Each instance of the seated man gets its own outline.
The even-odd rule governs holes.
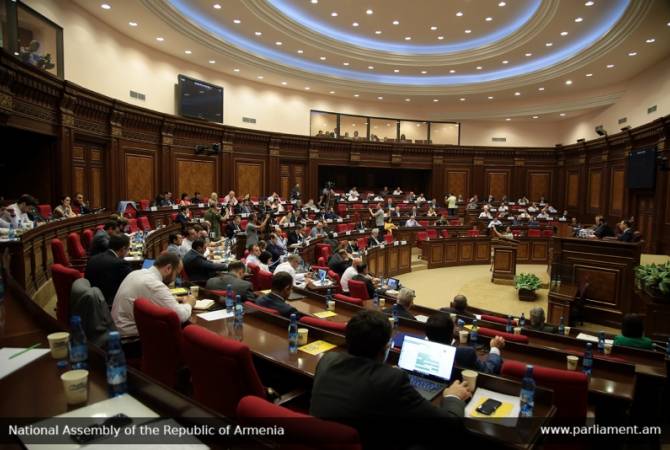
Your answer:
[[[351,263],[350,257],[345,248],[340,248],[337,252],[332,255],[328,262],[328,267],[341,277],[345,271]]]
[[[249,253],[246,258],[245,262],[248,267],[250,264],[254,264],[260,267],[261,265],[260,259],[261,251],[260,246],[256,244],[253,244],[249,249]]]
[[[85,271],[85,278],[89,280],[91,287],[95,287],[99,288],[110,308],[113,304],[114,298],[119,287],[125,278],[131,271],[131,266],[123,259],[128,253],[130,243],[129,238],[125,235],[112,235],[109,240],[109,246],[108,250],[91,257],[87,263]]]
[[[90,255],[91,257],[104,252],[109,248],[109,241],[111,235],[117,235],[121,233],[119,226],[117,221],[109,221],[104,224],[103,229],[97,231],[92,240],[90,247]]]
[[[539,331],[550,333],[557,333],[557,327],[545,323],[545,314],[544,310],[540,307],[534,307],[530,312],[530,328]]]
[[[256,299],[256,303],[260,306],[273,309],[279,312],[283,317],[290,318],[291,314],[296,314],[298,318],[302,317],[304,314],[300,312],[285,301],[290,297],[293,284],[293,278],[289,273],[282,271],[273,275],[272,280],[271,292],[267,295]]]
[[[181,246],[181,250],[184,255],[190,251],[192,247],[193,242],[198,238],[196,230],[192,227],[188,227],[183,235]]]
[[[235,215],[237,216],[234,216],[232,221],[230,221],[226,227],[226,235],[228,238],[232,238],[238,233],[243,231],[240,226],[241,220],[240,215]]]
[[[166,251],[178,255],[181,259],[186,253],[181,246],[183,240],[183,236],[179,233],[171,233],[168,237],[168,246]]]
[[[326,352],[319,361],[314,379],[309,413],[317,418],[339,421],[357,428],[364,448],[407,448],[424,440],[437,442],[432,434],[439,430],[440,435],[456,442],[460,439],[461,422],[456,419],[464,416],[465,401],[471,396],[466,383],[456,381],[445,390],[439,406],[424,399],[409,382],[408,375],[400,369],[384,363],[391,346],[392,329],[387,316],[376,310],[361,310],[347,323],[346,336],[347,352]],[[389,425],[402,417],[402,432],[389,432]]]
[[[401,288],[398,295],[396,308],[397,308],[399,318],[400,317],[415,320],[415,317],[408,311],[412,306],[415,295],[415,293],[413,290],[406,288]],[[392,315],[393,311],[393,306],[392,306],[385,309],[384,312],[387,314]]]
[[[204,255],[206,248],[205,241],[202,239],[197,239],[193,242],[191,250],[184,255],[183,260],[184,269],[191,282],[205,282],[210,278],[216,276],[216,273],[222,271],[226,270],[226,264],[209,261]]]
[[[157,258],[151,268],[133,271],[123,280],[114,298],[112,309],[112,316],[115,325],[123,338],[136,337],[138,333],[134,318],[133,302],[138,298],[145,298],[159,306],[174,310],[182,323],[190,318],[195,299],[191,297],[185,297],[180,305],[167,286],[174,282],[182,267],[182,263],[178,256],[171,253],[164,253]]]
[[[415,217],[416,216],[412,216],[405,222],[404,226],[407,227],[419,227],[420,225],[417,221]]]
[[[228,264],[228,272],[222,273],[207,280],[206,289],[211,290],[225,291],[229,284],[236,295],[240,295],[242,301],[249,300],[253,300],[257,297],[255,296],[252,283],[243,279],[245,268],[244,264],[240,261],[234,261]]]
[[[315,238],[320,237],[325,235],[324,226],[323,222],[320,221],[311,229],[309,238]]]
[[[301,283],[305,281],[305,273],[300,273],[300,274],[296,272],[301,263],[302,259],[299,255],[295,254],[290,254],[285,261],[277,266],[274,271],[275,274],[283,272],[288,273],[293,278],[296,283]]]
[[[368,298],[373,298],[375,291],[375,285],[379,283],[378,279],[371,276],[368,272],[368,268],[367,264],[361,262],[356,268],[356,274],[352,276],[351,280],[360,281],[365,283],[368,294]]]
[[[384,242],[382,238],[379,237],[379,229],[377,228],[373,228],[370,236],[367,243],[367,248],[378,246]]]
[[[349,293],[349,286],[348,284],[351,279],[358,274],[358,268],[362,263],[362,258],[354,258],[351,265],[346,269],[341,277],[340,282],[341,288],[344,293]]]
[[[442,314],[438,313],[431,316],[426,323],[426,337],[431,341],[441,343],[447,345],[457,346],[455,362],[458,366],[480,372],[498,375],[502,365],[501,350],[504,346],[504,339],[498,336],[491,339],[489,355],[483,360],[479,359],[475,349],[468,345],[459,346],[454,336],[454,324],[451,318],[446,314]]]
[[[642,317],[637,314],[631,313],[624,316],[622,321],[621,334],[614,337],[614,345],[640,348],[647,349],[653,349],[653,345],[652,340],[644,335],[644,327]]]
[[[618,226],[622,233],[616,238],[620,241],[625,242],[632,242],[634,237],[634,231],[631,222],[627,220],[623,220]]]
[[[270,241],[266,247],[266,251],[270,252],[272,261],[277,261],[286,253],[286,249],[280,245],[279,241],[279,237],[273,232],[270,236]]]
[[[450,307],[440,308],[440,311],[450,313],[454,313],[460,316],[473,317],[473,314],[467,312],[467,300],[466,296],[460,294],[455,296],[450,304]]]

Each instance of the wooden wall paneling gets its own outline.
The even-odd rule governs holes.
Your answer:
[[[176,157],[176,168],[175,172],[177,181],[173,198],[179,199],[182,192],[191,195],[195,192],[199,192],[204,196],[209,196],[210,192],[217,191],[217,173],[215,160],[199,160],[185,159],[182,157]]]
[[[609,204],[610,208],[609,213],[612,216],[622,217],[624,212],[625,181],[624,174],[624,168],[620,166],[616,167],[612,167],[611,169],[610,183],[611,183]]]
[[[280,189],[279,193],[283,199],[287,199],[289,196],[291,187],[290,186],[290,173],[289,164],[280,164]]]
[[[447,168],[444,170],[445,174],[446,186],[444,190],[445,194],[449,192],[455,193],[457,195],[455,196],[462,195],[466,202],[470,195],[469,187],[470,183],[470,168],[461,168],[455,169]]]
[[[90,172],[89,180],[90,180],[88,193],[88,197],[89,205],[93,208],[100,208],[104,204],[103,195],[103,179],[104,181],[103,170],[105,170],[101,167],[91,167]]]
[[[573,209],[577,209],[579,207],[580,177],[579,171],[575,170],[567,170],[566,186],[565,191],[566,193],[564,202],[567,208]]]
[[[87,193],[85,176],[86,168],[87,167],[83,164],[78,163],[73,166],[72,173],[72,189],[67,193],[65,195],[73,196],[77,192]]]
[[[526,163],[525,158],[514,158],[514,166],[512,170],[512,178],[510,188],[510,192],[507,193],[508,198],[514,201],[524,195],[528,196],[528,189],[525,182],[528,171],[525,165]]]
[[[510,170],[502,170],[492,169],[486,171],[486,190],[484,193],[485,197],[492,193],[495,199],[500,199],[502,196],[511,194],[510,189]]]
[[[124,199],[136,200],[148,199],[150,200],[154,198],[157,192],[156,168],[157,162],[154,153],[125,153],[125,180],[126,182]]]
[[[249,194],[252,196],[261,196],[265,195],[265,162],[261,160],[256,161],[252,160],[235,159],[235,190],[238,194],[243,195]]]
[[[591,168],[588,173],[588,204],[589,212],[593,214],[598,214],[602,212],[603,203],[601,198],[602,190],[602,168]]]
[[[526,175],[528,196],[531,201],[537,201],[542,197],[548,200],[555,202],[555,199],[550,198],[551,194],[552,176],[551,172],[547,171],[533,171],[529,170]]]

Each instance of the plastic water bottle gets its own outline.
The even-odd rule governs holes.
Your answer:
[[[519,325],[520,327],[524,327],[526,321],[524,313],[522,313],[519,319]]]
[[[564,335],[565,329],[564,322],[564,318],[565,317],[561,316],[558,328],[558,334],[560,335]]]
[[[457,322],[457,331],[459,332],[464,329],[464,327],[465,323],[463,319],[458,319]]]
[[[288,333],[289,349],[289,353],[297,353],[298,342],[297,319],[297,315],[293,312],[290,317],[290,323]]]
[[[377,293],[376,292],[373,296],[373,304],[375,308],[378,308],[380,303],[379,301],[379,297]]]
[[[560,288],[561,284],[561,277],[559,273],[557,276],[556,283],[556,287],[559,288]]]
[[[506,327],[506,331],[507,333],[511,333],[513,332],[512,317],[511,315],[508,315]]]
[[[398,310],[399,306],[396,302],[392,307],[392,315],[394,323],[394,328],[397,328],[399,325],[399,315]]]
[[[587,376],[591,376],[592,372],[593,357],[592,356],[593,351],[592,350],[592,343],[586,343],[586,349],[584,354],[582,366],[584,366],[582,370]]]
[[[475,318],[472,323],[472,327],[470,331],[470,344],[475,348],[478,342],[478,330],[477,321]]]
[[[329,302],[333,299],[332,296],[332,291],[329,287],[329,289],[327,289],[326,298],[326,310],[328,310]]]
[[[11,222],[9,225],[8,234],[8,239],[11,240],[15,239],[16,238],[16,234],[14,226]]]
[[[598,340],[598,352],[603,353],[604,353],[605,347],[605,336],[604,331],[600,331],[599,333]]]
[[[244,308],[241,302],[241,299],[239,295],[237,295],[237,300],[235,306],[234,321],[233,325],[234,335],[235,339],[242,341],[243,318],[244,314]]]
[[[107,379],[110,396],[114,397],[122,395],[127,392],[127,369],[125,357],[121,346],[120,335],[118,331],[110,331],[107,343]]]
[[[81,324],[81,317],[77,315],[73,315],[70,320],[71,332],[70,330],[69,351],[70,362],[72,369],[88,369],[87,361],[88,355],[87,340]]]
[[[225,303],[227,312],[233,312],[234,300],[234,296],[231,283],[227,285]]]
[[[533,377],[533,366],[527,364],[526,373],[522,381],[522,387],[520,393],[520,417],[533,417],[535,387],[536,387]]]

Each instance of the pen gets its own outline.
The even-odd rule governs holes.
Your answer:
[[[12,359],[25,353],[39,346],[40,344],[41,343],[36,343],[31,346],[20,351],[10,356],[8,359]]]

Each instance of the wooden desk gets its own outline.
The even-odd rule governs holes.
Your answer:
[[[477,264],[490,264],[491,246],[491,238],[484,236],[478,237],[440,238],[422,242],[422,257],[428,264],[428,268],[444,267]],[[550,238],[520,238],[517,250],[517,263],[539,264],[547,263],[548,250],[550,243]]]

